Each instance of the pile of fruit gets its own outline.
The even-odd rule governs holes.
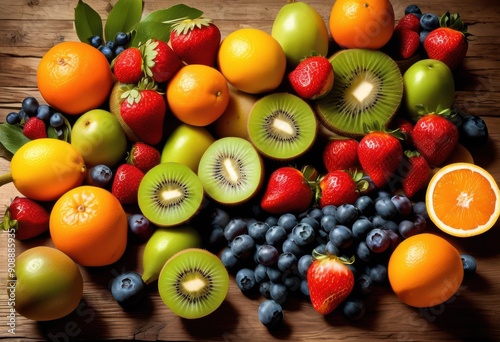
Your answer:
[[[46,104],[27,96],[18,112],[9,113],[0,128],[2,147],[10,153],[10,174],[0,176],[0,185],[11,181],[22,195],[14,198],[1,223],[17,240],[34,239],[49,234],[55,248],[33,247],[17,257],[15,270],[9,273],[9,281],[16,281],[18,313],[36,321],[61,318],[75,309],[84,290],[78,268],[111,265],[122,257],[130,240],[144,244],[142,270],[130,270],[114,278],[109,290],[122,307],[140,306],[147,286],[156,286],[163,301],[178,316],[194,319],[213,313],[225,299],[232,278],[243,293],[260,293],[264,299],[258,309],[259,320],[268,328],[281,325],[289,296],[298,295],[310,301],[317,312],[326,315],[338,308],[348,319],[359,320],[367,308],[364,300],[373,285],[389,285],[402,302],[418,308],[442,304],[456,293],[466,273],[475,273],[475,258],[458,252],[449,241],[427,231],[431,223],[449,235],[465,237],[484,233],[494,225],[500,214],[500,189],[489,173],[475,164],[466,146],[487,143],[488,129],[480,116],[463,114],[453,106],[455,93],[453,73],[465,57],[468,44],[467,28],[458,15],[425,13],[417,5],[410,5],[396,23],[390,0],[374,0],[370,6],[359,6],[360,0],[336,0],[330,13],[329,29],[319,13],[305,2],[289,2],[277,13],[270,33],[254,28],[240,28],[222,38],[218,27],[199,10],[180,4],[142,17],[142,1],[118,0],[103,28],[98,14],[81,0],[75,10],[75,26],[80,42],[59,42],[42,57],[37,72],[38,89]],[[60,282],[58,293],[43,293],[48,285],[27,286],[33,278]],[[32,258],[42,259],[46,266],[33,268]],[[417,253],[422,260],[406,258]],[[72,270],[64,275],[54,269]]]

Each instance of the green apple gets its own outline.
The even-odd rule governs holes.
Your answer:
[[[199,161],[205,151],[215,140],[212,134],[204,127],[194,126],[182,123],[171,134],[166,141],[161,154],[161,163],[170,162],[175,162],[183,164],[187,166],[196,173],[197,173]]]
[[[44,321],[57,319],[66,316],[76,309],[80,302],[83,292],[83,279],[78,266],[70,257],[55,248],[44,246],[38,246],[29,249],[20,254],[15,260],[15,269],[13,275],[14,281],[9,282],[7,288],[10,300],[12,300],[18,313],[26,318],[37,321]]]
[[[314,52],[325,57],[328,53],[329,36],[325,22],[316,10],[309,5],[303,2],[289,2],[282,7],[279,11],[273,22],[271,34],[281,45],[287,57],[287,63],[290,68],[295,67],[304,57],[309,56]]]
[[[127,138],[120,124],[113,114],[108,111],[100,109],[93,109],[83,114],[77,119],[72,128],[71,137],[71,143],[81,154],[85,161],[87,166],[90,167],[100,164],[104,164],[110,167],[115,166],[118,162],[124,158],[127,148]]]
[[[403,97],[403,105],[408,115],[414,120],[418,120],[420,110],[432,112],[451,108],[454,102],[455,88],[453,75],[449,67],[444,63],[440,61],[432,59],[423,59],[410,66],[403,75],[404,92]]]
[[[184,225],[180,226],[163,228],[157,228],[147,242],[143,252],[143,269],[142,278],[145,283],[148,284],[158,279],[158,277],[163,266],[168,259],[176,253],[187,248],[200,247],[202,243],[201,236],[197,230],[190,226]]]

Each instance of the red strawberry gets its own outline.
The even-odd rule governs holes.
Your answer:
[[[23,134],[28,138],[32,140],[38,139],[41,138],[47,138],[47,129],[46,125],[44,121],[36,117],[30,117],[23,127]]]
[[[140,49],[143,57],[145,74],[150,77],[156,82],[160,83],[167,82],[182,66],[182,62],[179,57],[166,42],[155,39],[150,39],[145,44],[141,44]]]
[[[420,38],[419,33],[405,28],[395,29],[391,38],[391,42],[390,43],[393,48],[394,59],[407,59],[413,56],[417,51],[420,46]]]
[[[423,116],[418,120],[414,127],[412,136],[414,145],[418,151],[427,161],[431,167],[438,166],[442,164],[452,152],[458,142],[459,134],[456,125],[442,115],[431,113]]]
[[[300,62],[294,70],[289,73],[288,79],[292,87],[298,96],[304,99],[317,99],[327,94],[332,89],[334,81],[334,74],[332,66],[330,62],[326,57],[320,56],[312,56],[306,58]]]
[[[309,208],[312,202],[313,196],[313,192],[311,187],[303,172],[293,167],[280,167],[271,174],[264,194],[261,200],[261,208],[270,214],[297,213],[303,212]]]
[[[449,68],[453,70],[462,62],[466,55],[468,48],[468,42],[467,38],[470,34],[467,31],[467,27],[460,19],[459,13],[451,15],[448,11],[440,19],[440,27],[430,32],[424,41],[424,48],[429,58],[439,60],[447,64]]]
[[[154,145],[160,142],[163,135],[164,119],[166,111],[166,98],[153,89],[148,89],[147,85],[142,88],[141,84],[138,88],[134,87],[124,92],[122,96],[127,99],[121,103],[120,110],[120,115],[117,117],[128,137],[133,141],[142,141],[150,145]]]
[[[116,170],[111,189],[112,194],[117,198],[122,205],[133,204],[137,204],[137,194],[139,185],[141,181],[144,176],[143,172],[133,165],[127,164],[121,164]]]
[[[395,28],[395,30],[404,29],[408,29],[415,32],[419,33],[420,31],[420,19],[415,15],[411,13],[409,13],[400,19],[397,24]]]
[[[344,301],[351,292],[354,286],[354,277],[352,272],[346,264],[351,262],[333,255],[315,255],[315,259],[308,269],[307,274],[307,282],[310,294],[310,298],[314,309],[321,314],[325,315],[330,313]]]
[[[396,172],[403,157],[403,150],[400,141],[390,133],[381,131],[373,131],[364,136],[361,140],[358,147],[358,156],[361,166],[364,171],[371,179],[377,188],[381,188],[388,184],[389,181]]]
[[[161,160],[161,156],[159,151],[155,148],[149,145],[142,142],[136,142],[132,147],[126,162],[133,165],[140,169],[144,174],[148,171],[153,167],[159,164]]]
[[[3,221],[0,225],[6,230],[10,232],[11,229],[15,230],[17,239],[22,240],[30,239],[46,232],[49,228],[49,220],[50,214],[42,205],[28,198],[20,197],[15,197],[6,211],[4,217]]]
[[[357,153],[357,149],[359,144],[357,140],[351,138],[349,139],[331,139],[326,144],[322,154],[323,163],[327,171],[330,172],[337,170],[345,170],[354,169],[359,167],[359,162]]]
[[[403,166],[401,167],[399,172],[402,177],[402,189],[405,194],[408,198],[412,198],[413,196],[427,185],[429,181],[429,176],[430,168],[425,158],[415,151],[405,151],[406,158],[404,160]]]
[[[170,36],[170,44],[179,57],[188,64],[201,64],[209,66],[214,66],[221,39],[221,33],[218,27],[208,18],[198,18],[196,19],[188,19],[184,20],[179,23],[172,26],[172,30]]]
[[[322,208],[328,205],[332,205],[339,206],[346,203],[353,204],[360,196],[355,179],[349,173],[342,170],[335,170],[327,173],[319,182],[317,196],[319,197],[318,205]]]
[[[413,142],[412,140],[413,124],[412,122],[404,118],[400,117],[396,117],[391,123],[391,126],[395,129],[399,130],[403,135],[403,140],[406,145],[411,146],[412,146]]]
[[[122,83],[130,84],[134,84],[139,82],[143,75],[143,61],[141,52],[138,48],[134,47],[129,47],[120,53],[113,61],[112,67],[115,76],[118,81]]]

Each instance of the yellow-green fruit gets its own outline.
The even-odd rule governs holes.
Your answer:
[[[216,140],[210,132],[204,127],[193,126],[186,124],[180,124],[172,133],[166,141],[161,154],[161,163],[172,162],[183,164],[189,167],[193,172],[197,173],[199,161],[207,148]]]
[[[309,56],[314,52],[319,55],[326,56],[328,52],[329,37],[327,27],[323,19],[316,10],[309,5],[303,2],[290,2],[283,6],[278,13],[273,23],[271,35],[281,44],[287,58],[287,63],[289,67],[295,67],[304,57]]]
[[[143,271],[142,278],[146,284],[150,283],[157,280],[162,268],[167,260],[176,253],[187,248],[196,247],[200,247],[202,242],[201,237],[197,230],[190,226],[184,226],[180,226],[164,228],[157,228],[147,242],[143,252]]]
[[[53,320],[66,316],[76,309],[82,297],[83,291],[83,279],[79,269],[75,262],[65,254],[57,249],[45,246],[38,246],[29,249],[20,254],[16,259],[15,270],[15,283],[11,282],[7,285],[9,297],[15,299],[15,309],[21,315],[31,320],[42,321]],[[14,291],[9,285],[15,284]]]

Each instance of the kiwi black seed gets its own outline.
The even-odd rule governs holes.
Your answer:
[[[141,211],[148,220],[158,226],[163,227],[173,226],[187,221],[197,212],[201,205],[204,194],[203,187],[199,178],[188,166],[179,163],[171,162],[166,162],[158,165],[149,170],[144,176],[140,183],[138,190],[138,204]]]
[[[225,267],[217,256],[206,250],[199,248],[188,248],[177,253],[167,260],[160,273],[158,280],[158,289],[162,300],[174,313],[181,317],[189,319],[197,319],[208,315],[214,311],[220,306],[227,296],[229,285],[229,276]]]
[[[315,112],[308,103],[296,95],[282,92],[267,95],[258,100],[251,109],[248,120],[248,134],[252,143],[259,152],[266,157],[277,160],[289,160],[303,155],[313,144],[315,140],[317,131],[317,122]]]
[[[259,190],[262,184],[264,173],[263,163],[260,154],[249,141],[239,137],[225,137],[217,140],[210,145],[204,153],[200,160],[198,167],[198,174],[206,194],[214,200],[223,204],[230,205],[241,204],[252,198]]]
[[[386,127],[399,108],[403,93],[403,81],[401,72],[396,62],[383,52],[363,49],[347,49],[336,53],[330,59],[334,72],[334,87],[327,95],[316,102],[315,108],[320,122],[331,131],[346,136],[355,137],[361,137],[367,133],[367,129],[378,129]]]

